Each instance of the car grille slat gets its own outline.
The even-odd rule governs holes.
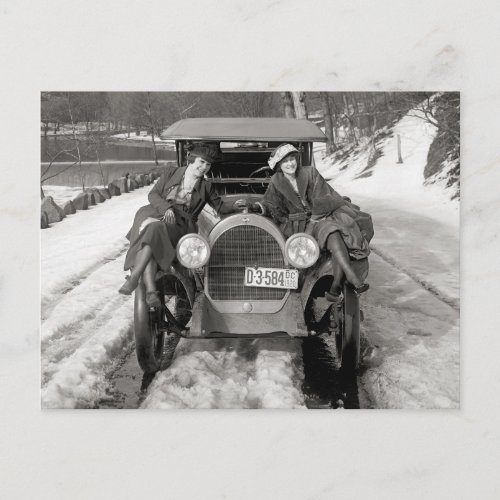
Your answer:
[[[285,268],[285,264],[280,246],[273,236],[263,229],[255,226],[247,225],[242,225],[227,230],[217,239],[211,250],[211,255],[207,270],[208,293],[213,300],[282,300],[286,293],[285,289],[258,287],[245,287],[244,282],[245,267],[254,267]]]

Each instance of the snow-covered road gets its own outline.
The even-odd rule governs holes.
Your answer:
[[[336,164],[321,163],[321,149],[316,149],[318,168],[342,194],[347,194],[373,216],[376,231],[370,263],[370,289],[362,298],[365,321],[362,325],[364,364],[356,385],[339,383],[332,354],[334,340],[328,337],[304,343],[299,340],[179,340],[170,340],[168,353],[170,367],[151,380],[144,381],[133,351],[133,299],[116,293],[124,278],[123,261],[128,242],[124,236],[137,209],[147,202],[148,188],[142,188],[71,216],[42,232],[41,292],[42,307],[41,352],[42,406],[46,408],[103,407],[182,408],[295,408],[318,407],[453,408],[459,407],[459,265],[458,204],[450,202],[436,186],[424,187],[422,173],[427,151],[435,133],[419,118],[404,117],[393,130],[401,135],[406,149],[403,166],[395,163],[395,138],[389,136],[382,146],[382,156],[372,174],[359,177],[366,167],[367,158],[360,155],[352,161],[349,170]]]
[[[305,367],[303,346],[301,340],[180,340],[169,369],[157,375],[144,394],[140,393],[141,373],[135,359],[132,328],[133,310],[132,299],[115,293],[123,278],[122,265],[127,242],[123,236],[136,209],[146,202],[147,187],[71,216],[42,233],[42,403],[44,407],[236,408],[298,408],[332,406],[348,406],[342,399],[347,392],[336,388],[325,395],[320,378],[328,378],[330,359],[318,360],[319,367]],[[359,380],[362,391],[360,405],[369,407],[457,407],[458,400],[458,313],[402,270],[375,254],[371,258],[370,282],[373,288],[362,298],[365,317],[363,332],[369,343],[365,351],[365,369]],[[391,211],[384,220],[403,219],[403,214]],[[333,339],[322,339],[319,347],[333,346]],[[379,247],[384,249],[384,240],[380,237]],[[379,235],[386,231],[380,224]]]

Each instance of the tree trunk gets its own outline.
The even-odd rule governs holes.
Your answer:
[[[106,185],[104,177],[103,168],[101,163],[98,149],[99,145],[98,141],[95,141],[94,144],[96,156],[100,171],[103,189],[104,188],[106,187]]]
[[[292,97],[290,93],[291,92],[281,92],[281,97],[283,109],[284,116],[287,118],[295,118],[293,103]]]
[[[79,141],[76,136],[76,129],[73,117],[71,105],[70,100],[70,96],[69,92],[67,96],[68,102],[68,112],[71,120],[73,140],[75,141],[78,158],[79,169],[82,187],[82,193],[85,189],[85,185],[81,161],[81,157],[79,145]],[[88,122],[86,122],[87,126],[87,132],[88,130]]]
[[[305,101],[305,92],[291,92],[294,106],[295,114],[296,119],[307,119],[308,115],[307,114],[307,109]]]
[[[397,134],[397,147],[398,159],[397,163],[400,164],[402,164],[403,163],[401,151],[401,141],[400,134]]]
[[[148,115],[150,123],[150,128],[152,137],[152,141],[154,156],[156,166],[158,166],[158,159],[155,140],[155,132],[154,121],[152,116],[151,103],[150,94],[151,93],[147,92],[147,105]]]
[[[344,114],[349,124],[349,132],[351,137],[355,144],[356,145],[358,145],[358,140],[355,132],[355,128],[353,124],[352,116],[350,113],[350,106],[347,97],[346,93],[345,93],[343,94],[342,94],[344,106]],[[353,109],[353,114],[354,112],[354,107]]]
[[[374,155],[377,152],[376,148],[376,144],[375,139],[377,127],[377,116],[375,113],[373,121],[372,138],[372,151]]]
[[[325,134],[327,137],[326,154],[329,155],[333,153],[336,149],[333,132],[331,112],[328,96],[328,92],[320,92],[321,99],[322,103],[323,111],[325,126]]]
[[[335,94],[331,93],[328,100],[329,102],[332,119],[332,128],[334,139],[334,143],[336,148],[338,147],[339,143],[338,119],[337,104],[335,98]]]
[[[155,132],[153,128],[152,131],[152,140],[154,156],[156,166],[160,165],[159,164],[158,159],[156,146],[155,139]]]

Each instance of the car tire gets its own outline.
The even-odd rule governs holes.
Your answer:
[[[150,374],[154,373],[160,369],[163,351],[164,335],[160,327],[162,319],[162,312],[160,308],[150,308],[146,303],[145,296],[146,296],[144,284],[140,283],[135,292],[134,313],[134,323],[135,345],[138,363],[145,374]],[[163,294],[159,293],[163,304]]]
[[[191,318],[191,302],[187,289],[179,277],[173,274],[165,274],[156,281],[156,286],[162,304],[162,308],[150,308],[146,303],[146,295],[143,283],[138,286],[135,293],[134,314],[134,328],[137,360],[144,373],[151,374],[166,367],[162,364],[165,341],[165,334],[170,334],[163,307],[167,307],[180,326],[185,327]],[[171,298],[165,303],[166,294]]]
[[[337,354],[340,362],[342,373],[351,374],[355,372],[359,366],[360,360],[360,312],[359,297],[348,284],[344,285],[341,317],[340,318],[340,327],[337,336]]]

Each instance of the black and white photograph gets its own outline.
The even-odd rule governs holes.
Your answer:
[[[41,92],[41,408],[344,409],[446,409],[459,407],[459,214],[460,192],[460,94],[456,92],[236,92],[46,92]]]
[[[178,500],[485,499],[497,499],[500,488],[500,343],[498,314],[500,255],[500,158],[498,152],[500,3],[441,0],[357,2],[342,0],[220,0],[216,1],[131,0],[0,0],[1,137],[0,160],[0,495],[3,500],[133,500],[156,497]]]

